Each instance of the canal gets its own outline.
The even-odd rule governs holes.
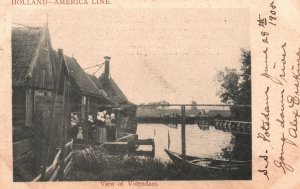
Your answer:
[[[231,138],[231,133],[227,132],[224,132],[220,130],[216,130],[214,127],[210,127],[209,130],[200,130],[196,124],[192,125],[186,125],[186,151],[187,155],[191,155],[203,157],[208,157],[221,158],[220,153],[222,152],[222,148],[229,146]],[[168,131],[169,131],[171,143],[170,144],[170,150],[181,153],[181,126],[179,123],[176,129],[176,125],[153,124],[144,124],[140,123],[137,128],[137,132],[139,139],[153,138],[155,142],[155,157],[163,161],[168,161],[169,159],[164,150],[164,149],[168,147]],[[151,150],[146,146],[140,146],[138,150]]]

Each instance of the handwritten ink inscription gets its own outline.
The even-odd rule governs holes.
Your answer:
[[[269,119],[270,121],[269,115],[270,115],[269,98],[269,94],[268,96],[269,91],[269,87],[268,86],[265,92],[265,97],[266,95],[265,101],[265,105],[264,112],[261,113],[262,117],[263,115],[262,124],[260,128],[263,130],[263,133],[260,133],[259,131],[257,138],[259,138],[263,140],[263,141],[270,142],[270,140],[268,138],[270,137],[270,133],[268,132],[270,128],[270,123]]]
[[[289,145],[297,147],[297,145],[289,139],[285,137],[284,133],[282,133],[281,142],[282,140],[281,150],[279,158],[279,160],[275,160],[274,163],[276,167],[281,168],[285,175],[287,170],[291,172],[295,172],[294,171],[293,167],[289,164],[285,162],[286,158],[284,155],[285,155],[285,145]]]
[[[268,151],[266,149],[265,154],[266,155],[260,155],[259,158],[265,161],[265,164],[264,169],[260,169],[257,171],[264,174],[262,175],[265,175],[269,181],[268,169],[267,169],[269,165],[268,157],[267,153],[268,155]]]
[[[264,103],[261,109],[261,124],[257,133],[257,138],[263,147],[258,156],[260,168],[257,171],[268,180],[271,180],[270,175],[270,170],[274,170],[280,169],[283,174],[294,173],[294,164],[292,156],[294,155],[299,145],[298,134],[298,125],[300,117],[300,94],[299,90],[300,82],[300,47],[295,55],[297,56],[291,54],[291,46],[289,42],[283,41],[280,46],[273,44],[272,39],[276,39],[276,29],[281,26],[277,22],[277,8],[276,1],[270,1],[268,6],[269,14],[258,14],[258,25],[261,29],[260,31],[261,41],[263,45],[261,52],[262,71],[259,75],[262,77],[265,88],[261,93],[264,98]],[[274,152],[272,154],[279,154],[274,157],[270,155],[270,151]],[[296,58],[291,61],[292,56]]]

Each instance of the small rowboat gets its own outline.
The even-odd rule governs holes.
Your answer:
[[[188,156],[186,155],[184,159],[179,153],[173,152],[169,150],[165,149],[165,151],[170,158],[175,164],[176,165],[186,168],[192,168],[199,171],[203,172],[207,171],[211,173],[213,171],[222,172],[223,174],[227,172],[232,173],[238,173],[238,172],[247,170],[251,171],[251,161],[244,161],[228,160],[224,160],[209,158],[203,158],[192,156]]]

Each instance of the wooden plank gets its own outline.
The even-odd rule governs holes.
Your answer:
[[[108,146],[112,146],[117,145],[115,146],[120,145],[122,146],[123,145],[127,145],[129,143],[127,142],[107,142],[103,143],[103,146],[106,146],[104,147]]]
[[[68,122],[66,120],[68,116],[66,114],[65,116],[63,115],[61,122],[60,129],[61,127],[61,136],[60,140],[61,152],[61,156],[59,160],[59,164],[60,170],[59,168],[57,175],[58,173],[57,179],[63,179],[64,175],[63,170],[64,172],[65,162],[65,158],[66,150],[65,146],[66,138],[66,126]],[[65,75],[63,75],[59,77],[63,77],[62,82],[63,80],[63,87],[62,104],[62,109],[63,113],[66,113],[65,110],[68,107],[65,107],[65,101],[68,99],[65,99],[66,96],[68,92],[68,86],[66,82],[66,78]]]
[[[64,159],[64,163],[66,163],[71,159],[73,152],[70,152],[66,158]]]
[[[53,181],[57,179],[60,168],[60,164],[55,170],[49,181]]]
[[[33,90],[31,89],[27,89],[26,92],[26,114],[25,125],[28,126],[32,126],[33,124]]]
[[[13,126],[24,126],[25,124],[25,119],[26,121],[25,116],[25,105],[21,106],[23,105],[17,105],[13,104],[13,114],[12,116]]]
[[[61,151],[62,150],[59,150],[55,157],[53,162],[50,166],[46,168],[45,175],[46,178],[48,178],[52,177],[56,169],[58,169],[59,165],[58,167],[58,158],[60,157]],[[40,174],[31,181],[40,181],[42,177],[42,174]]]
[[[64,170],[64,175],[66,175],[69,171],[71,169],[73,161],[72,163],[72,158],[67,165]]]
[[[25,115],[26,107],[26,102],[25,97],[26,93],[25,92],[25,88],[21,87],[13,87],[12,96],[12,112],[13,126],[24,126],[25,124],[25,119],[26,113]]]
[[[54,105],[52,102],[52,96],[53,98],[52,92],[47,91],[52,94],[50,94],[47,96],[38,96],[38,98],[35,98],[36,102],[35,109],[35,113],[37,113],[41,112],[41,117],[40,122],[38,126],[40,127],[41,131],[41,148],[40,165],[42,165],[41,171],[42,173],[42,178],[40,179],[44,180],[45,178],[45,174],[48,163],[48,159],[51,154],[48,154],[52,152],[53,152],[50,145],[51,144],[51,140],[49,139],[53,136],[52,133],[53,115],[53,111],[50,110],[53,109]]]
[[[128,142],[106,142],[108,143],[104,143],[101,145],[102,149],[110,154],[127,154],[129,149]]]
[[[152,139],[144,139],[146,140],[142,140],[130,141],[128,142],[132,145],[153,145],[154,144],[154,140]]]
[[[22,140],[29,139],[33,139],[34,136],[34,132],[33,127],[30,127],[20,126],[18,127],[13,127],[13,142],[16,142]]]
[[[52,176],[50,175],[52,175],[54,171],[57,167],[59,163],[59,158],[61,155],[61,148],[57,153],[52,163],[49,167],[47,167],[45,174],[45,178],[48,178]]]
[[[30,152],[33,148],[32,149],[33,140],[21,140],[23,141],[14,142],[13,145],[13,156],[14,158],[25,154],[26,153]]]
[[[125,136],[117,139],[116,141],[125,142],[127,142],[133,140],[137,140],[138,139],[138,135],[136,134],[129,134]]]
[[[34,182],[42,180],[41,179],[41,174],[40,174],[32,180]]]

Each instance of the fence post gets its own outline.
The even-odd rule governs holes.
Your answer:
[[[181,107],[181,116],[182,120],[180,121],[182,121],[181,126],[181,130],[182,146],[182,158],[185,159],[186,153],[186,144],[185,129],[185,123],[186,119],[185,112],[185,107],[183,104]]]

